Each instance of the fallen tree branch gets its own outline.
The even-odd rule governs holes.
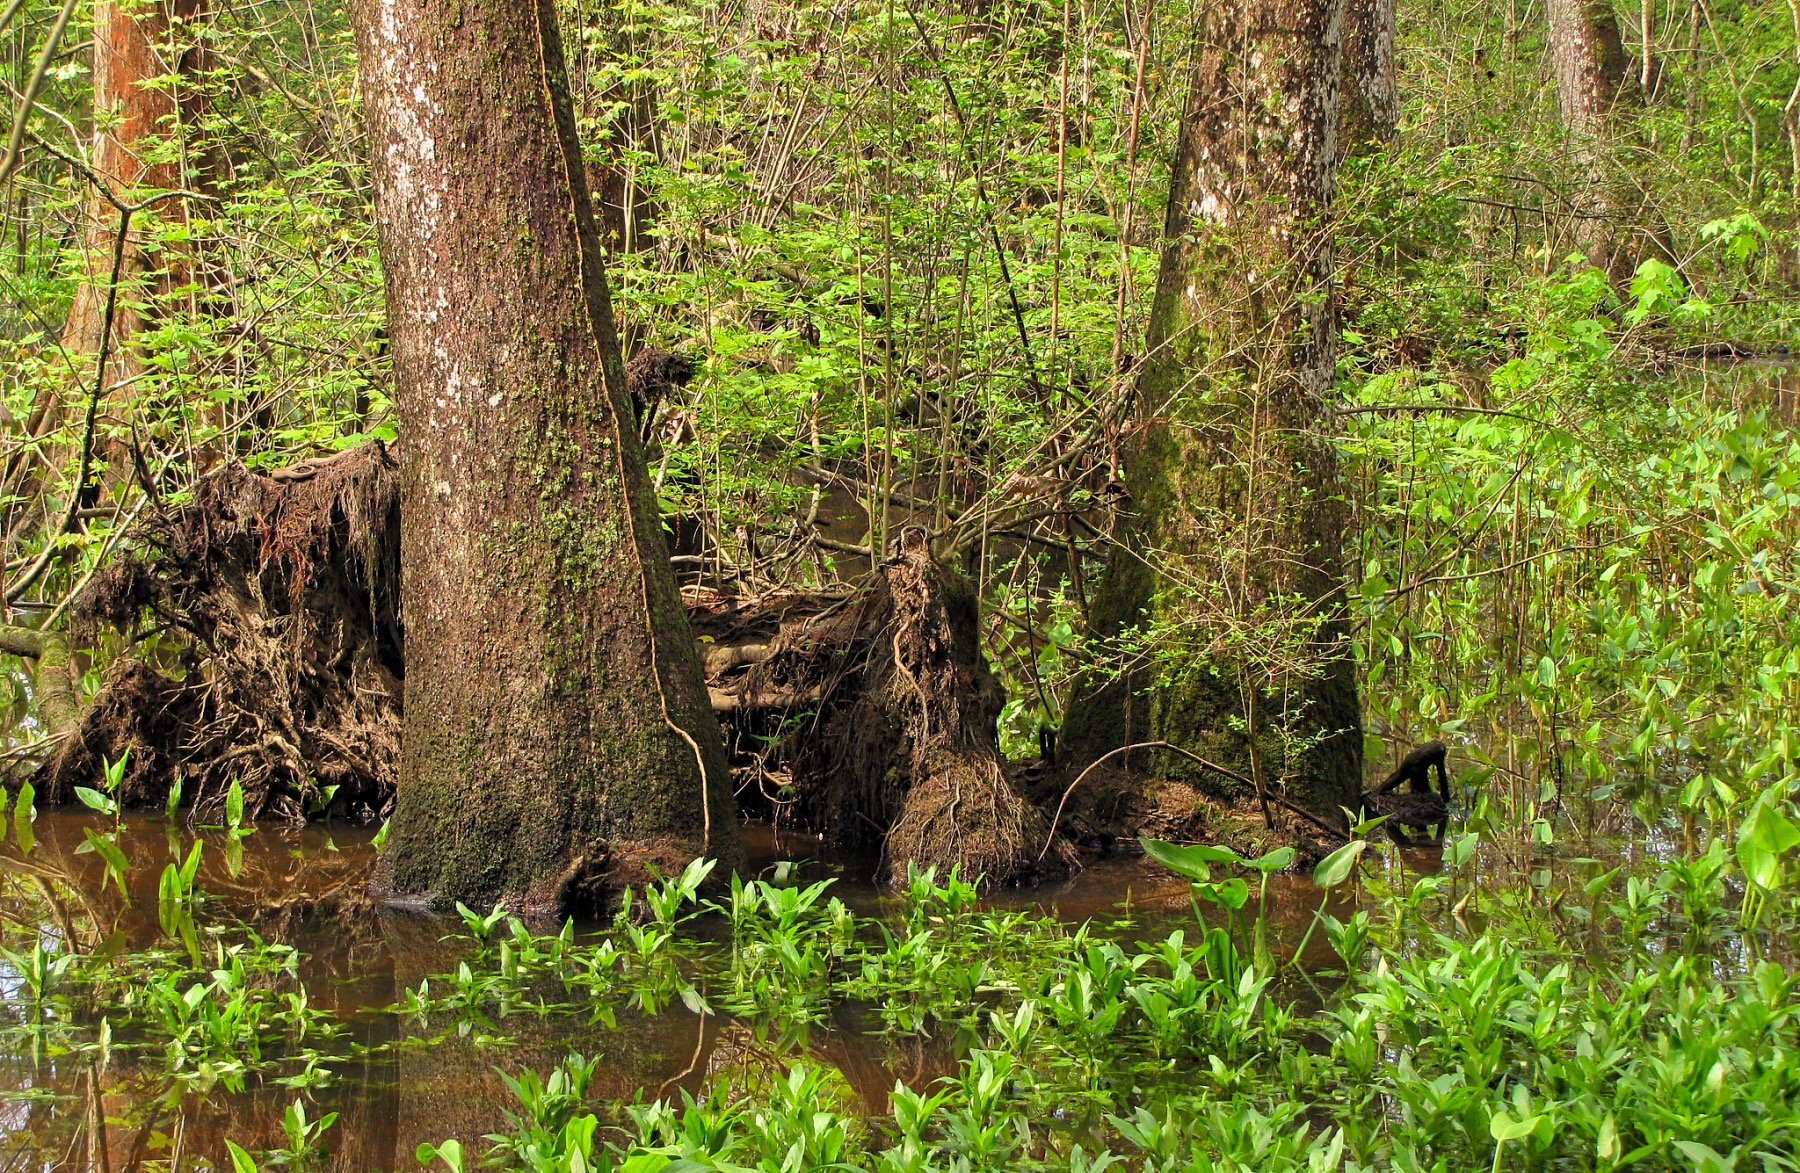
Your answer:
[[[1266,795],[1254,780],[1238,772],[1219,765],[1184,748],[1165,741],[1152,741],[1132,744],[1116,748],[1100,756],[1080,773],[1065,791],[1052,819],[1048,836],[1038,858],[1042,860],[1052,844],[1067,801],[1074,791],[1094,769],[1112,757],[1137,749],[1166,749],[1185,757],[1199,765],[1252,788],[1259,796],[1272,800],[1293,814],[1303,819],[1322,831],[1338,839],[1348,841],[1349,837],[1345,832],[1330,825],[1308,811],[1289,802],[1278,795]]]
[[[27,628],[6,624],[0,626],[0,653],[37,660],[37,667],[33,678],[39,711],[50,733],[58,736],[73,728],[80,716],[80,702],[76,696],[70,671],[71,654],[67,640],[60,632]]]

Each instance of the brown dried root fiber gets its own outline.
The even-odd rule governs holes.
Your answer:
[[[300,819],[329,800],[341,812],[373,818],[391,800],[399,735],[401,664],[398,465],[390,451],[375,443],[259,476],[240,465],[226,466],[200,482],[189,504],[162,517],[148,534],[150,553],[124,558],[96,580],[77,607],[77,621],[136,628],[147,613],[183,650],[159,662],[120,660],[64,745],[38,769],[35,786],[53,801],[66,800],[76,785],[96,785],[104,759],[132,753],[123,798],[134,805],[158,805],[178,778],[186,799],[203,807],[221,802],[233,779],[241,782],[251,814]]]
[[[1005,697],[980,654],[975,593],[966,579],[934,559],[922,533],[910,530],[861,599],[834,613],[785,628],[744,681],[745,694],[818,697],[814,714],[790,726],[784,741],[794,796],[803,817],[843,842],[877,844],[882,848],[891,880],[903,878],[909,864],[984,876],[988,883],[1014,882],[1040,871],[1066,871],[1073,853],[1059,840],[1040,862],[1049,822],[1007,775],[998,752],[994,726]]]

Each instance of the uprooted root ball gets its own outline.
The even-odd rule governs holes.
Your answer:
[[[397,758],[401,688],[398,465],[379,442],[262,475],[233,464],[200,481],[190,503],[161,517],[148,533],[150,552],[121,560],[98,579],[79,604],[76,620],[132,628],[145,620],[171,634],[182,650],[168,662],[119,661],[60,749],[37,770],[35,786],[52,801],[65,801],[76,785],[96,786],[103,759],[131,753],[122,799],[132,805],[158,805],[179,778],[186,799],[202,807],[221,802],[233,779],[241,782],[250,814],[298,819],[328,803],[351,816],[374,817],[391,799]]]
[[[994,727],[1005,698],[980,653],[975,594],[966,579],[933,558],[922,533],[905,536],[898,552],[881,565],[875,582],[859,599],[832,613],[787,625],[743,682],[744,695],[799,698],[811,715],[783,715],[785,755],[801,817],[843,842],[879,845],[892,880],[903,878],[909,862],[1001,883],[1067,869],[1073,855],[1060,840],[1045,851],[1049,822],[1007,775],[998,752]]]

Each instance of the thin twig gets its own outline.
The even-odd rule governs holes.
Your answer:
[[[76,0],[66,0],[47,37],[33,73],[24,90],[10,135],[4,160],[0,162],[0,185],[10,178],[20,159],[26,128],[38,94],[59,46],[64,32],[76,6]],[[9,21],[19,7],[16,3],[5,15],[5,21]],[[0,29],[4,29],[4,22],[0,22]]]

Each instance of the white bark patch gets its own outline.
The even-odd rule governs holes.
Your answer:
[[[412,220],[427,238],[435,235],[446,194],[441,172],[435,166],[435,145],[433,117],[438,108],[431,100],[425,71],[419,58],[404,49],[413,38],[406,25],[416,17],[401,0],[380,0],[375,32],[375,50],[382,74],[392,79],[392,92],[385,111],[391,122],[386,149],[388,215],[397,220]]]

